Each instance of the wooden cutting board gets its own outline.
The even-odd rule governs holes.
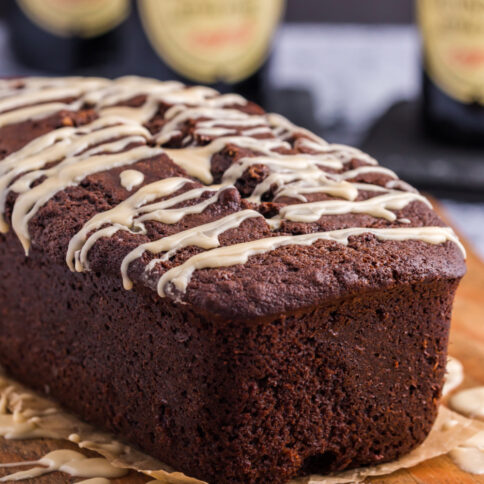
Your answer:
[[[468,252],[468,271],[458,290],[454,307],[449,353],[457,358],[463,363],[465,370],[465,380],[462,388],[484,384],[484,264],[475,254],[465,239],[461,238]],[[447,455],[427,461],[409,470],[402,470],[383,478],[366,479],[373,484],[484,484],[484,476],[472,475],[462,472]],[[68,442],[42,439],[25,441],[8,441],[0,438],[0,462],[12,462],[37,459],[50,451],[61,448],[71,448],[78,451],[77,446]],[[21,482],[36,484],[65,484],[80,481],[60,473],[53,473],[36,479]],[[112,484],[134,484],[143,483],[150,479],[135,473],[131,473],[122,479],[112,480]],[[0,476],[8,473],[0,469]],[[437,206],[438,211],[446,218]],[[16,468],[11,470],[21,470]]]

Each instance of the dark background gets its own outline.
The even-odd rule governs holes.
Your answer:
[[[414,0],[287,0],[286,22],[337,22],[360,23],[409,23],[413,21],[414,17]],[[0,16],[3,16],[9,2],[4,0],[0,0]]]
[[[362,23],[409,23],[414,21],[414,0],[287,0],[287,5],[286,20],[292,22],[339,22]]]

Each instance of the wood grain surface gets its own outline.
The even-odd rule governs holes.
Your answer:
[[[484,264],[473,252],[471,247],[463,240],[468,252],[468,271],[459,288],[455,302],[449,352],[463,363],[465,370],[465,381],[461,388],[484,385]],[[398,471],[390,476],[367,479],[369,483],[378,484],[484,484],[484,476],[470,475],[459,470],[447,455],[423,463],[411,469]],[[64,448],[78,449],[75,445],[64,441],[48,440],[8,441],[0,438],[0,462],[12,462],[36,459],[55,449]],[[73,478],[60,473],[53,473],[42,477],[21,482],[36,484],[65,484],[83,480],[79,478]],[[125,478],[112,480],[112,484],[136,484],[145,482],[150,479],[135,473],[130,473]],[[6,471],[0,468],[0,476],[5,475]],[[8,471],[21,470],[15,468]]]

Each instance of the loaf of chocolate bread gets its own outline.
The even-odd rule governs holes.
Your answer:
[[[283,483],[294,476],[384,462],[397,458],[423,441],[436,416],[445,368],[452,301],[457,284],[465,272],[464,251],[455,234],[439,219],[426,199],[369,156],[348,146],[331,144],[236,95],[222,95],[211,89],[125,76],[113,81],[96,78],[30,78],[0,81],[0,271],[0,362],[13,377],[51,396],[88,421],[108,429],[180,471],[213,484]]]

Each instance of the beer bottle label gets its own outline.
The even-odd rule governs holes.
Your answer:
[[[418,0],[418,12],[423,41],[426,69],[429,76],[438,87],[453,98],[465,103],[479,102],[484,105],[484,0]]]
[[[74,35],[82,37],[93,37],[104,34],[122,22],[128,15],[130,11],[130,0],[17,0],[18,5],[30,20],[43,29],[55,35],[68,37]]]
[[[270,42],[282,14],[284,4],[283,0],[139,0],[139,9],[144,28],[151,43],[160,56],[170,67],[183,76],[197,82],[212,83],[217,81],[236,82],[248,77],[261,66],[269,52]]]

